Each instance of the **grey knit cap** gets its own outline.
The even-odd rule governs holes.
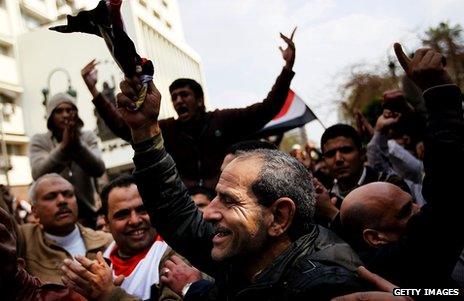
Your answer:
[[[72,105],[77,109],[76,100],[76,98],[75,98],[70,95],[66,93],[57,93],[48,100],[46,106],[46,111],[47,127],[51,130],[50,123],[51,122],[50,117],[51,117],[53,112],[60,104],[64,103],[68,103]],[[79,120],[82,124],[82,122],[79,117]]]

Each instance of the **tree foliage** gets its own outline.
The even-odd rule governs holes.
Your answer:
[[[370,121],[377,116],[373,117],[368,113],[377,114],[378,110],[372,109],[373,104],[379,104],[383,96],[384,91],[398,88],[398,85],[396,77],[386,72],[364,71],[357,71],[356,66],[352,68],[351,73],[346,83],[341,88],[343,101],[341,114],[344,120],[349,123],[353,123],[354,112],[359,110],[365,114],[369,121]]]
[[[449,22],[442,22],[436,27],[431,27],[425,32],[425,36],[421,39],[424,46],[430,47],[442,53],[447,59],[447,67],[449,70],[451,75],[456,83],[462,88],[464,83],[464,46],[462,36],[462,28],[459,24],[452,26],[447,23]]]

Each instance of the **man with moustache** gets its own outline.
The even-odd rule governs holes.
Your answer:
[[[33,214],[39,219],[39,224],[26,224],[20,226],[20,233],[25,244],[24,254],[18,255],[26,260],[26,270],[33,276],[38,277],[41,281],[61,284],[61,278],[62,274],[60,268],[64,259],[68,258],[72,259],[76,256],[86,256],[94,259],[98,251],[104,251],[113,240],[110,234],[84,227],[77,222],[78,214],[78,207],[74,187],[65,179],[58,174],[52,173],[39,177],[33,184],[30,190]]]

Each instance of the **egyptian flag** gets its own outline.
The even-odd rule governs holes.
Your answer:
[[[259,136],[268,136],[280,134],[295,128],[303,126],[307,123],[318,118],[315,115],[312,111],[304,102],[293,90],[289,89],[289,91],[285,102],[280,112],[268,123],[258,132]]]

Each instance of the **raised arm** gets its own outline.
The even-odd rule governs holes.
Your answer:
[[[377,263],[385,271],[391,271],[395,269],[403,270],[400,277],[411,285],[419,285],[423,287],[441,287],[450,285],[447,281],[464,246],[464,238],[456,233],[453,229],[462,229],[464,225],[463,213],[464,207],[459,188],[462,184],[462,178],[454,175],[464,169],[464,125],[461,93],[458,87],[454,85],[444,67],[442,55],[431,49],[419,49],[414,55],[414,59],[409,59],[404,53],[399,44],[395,44],[395,52],[405,72],[424,93],[429,118],[426,130],[425,146],[426,152],[424,160],[425,176],[423,183],[423,196],[427,202],[420,211],[409,219],[405,235],[401,240],[395,243],[381,255],[382,261]],[[433,271],[434,278],[429,274],[423,274],[421,268],[426,263],[428,271]],[[431,253],[438,260],[430,260]]]
[[[383,113],[378,117],[373,135],[367,147],[367,154],[368,164],[379,172],[394,172],[404,179],[409,180],[415,183],[422,183],[423,173],[423,166],[422,161],[416,158],[403,147],[392,140],[389,141],[387,135],[389,129],[394,125],[398,123],[401,117],[401,113],[391,111],[388,109],[384,109]]]
[[[131,138],[130,129],[125,123],[120,114],[113,104],[96,88],[96,84],[98,80],[98,72],[96,68],[98,63],[95,59],[90,62],[81,70],[81,74],[84,81],[89,91],[92,95],[93,99],[92,101],[98,113],[105,123],[115,135],[126,141],[130,141]]]
[[[401,45],[395,43],[395,49],[398,59],[406,73],[415,83],[418,87],[422,89],[428,113],[427,133],[425,141],[426,153],[424,159],[425,174],[423,193],[427,201],[434,203],[434,206],[443,206],[449,209],[449,205],[462,206],[462,202],[452,202],[457,191],[452,190],[463,180],[453,175],[452,168],[457,172],[464,167],[463,149],[464,143],[464,127],[461,90],[453,82],[444,68],[444,59],[442,55],[431,49],[419,49],[411,60],[402,51]]]
[[[388,145],[388,140],[386,132],[390,126],[398,122],[401,116],[399,113],[395,114],[388,114],[384,111],[378,118],[376,124],[374,133],[370,141],[367,146],[367,157],[368,163],[371,167],[380,172],[389,171],[392,169],[391,163],[388,158],[389,154]]]
[[[149,211],[152,223],[159,233],[174,250],[184,256],[194,265],[203,271],[208,272],[213,271],[211,258],[212,238],[214,230],[211,224],[204,221],[201,214],[189,196],[179,176],[173,160],[170,155],[165,152],[158,122],[158,118],[161,95],[151,81],[149,86],[146,100],[138,111],[134,111],[133,99],[136,94],[136,88],[139,84],[138,79],[130,81],[122,81],[121,86],[122,93],[118,94],[118,106],[122,116],[131,129],[133,144],[135,152],[134,161],[136,168],[134,175],[145,206]]]
[[[296,50],[293,39],[296,27],[289,38],[281,33],[280,36],[287,45],[285,49],[280,47],[285,64],[281,72],[277,78],[271,90],[263,101],[249,106],[245,108],[237,109],[229,109],[220,111],[223,116],[225,130],[242,138],[244,134],[251,134],[259,130],[279,113],[286,100],[289,90],[291,81],[294,75],[293,68]]]

